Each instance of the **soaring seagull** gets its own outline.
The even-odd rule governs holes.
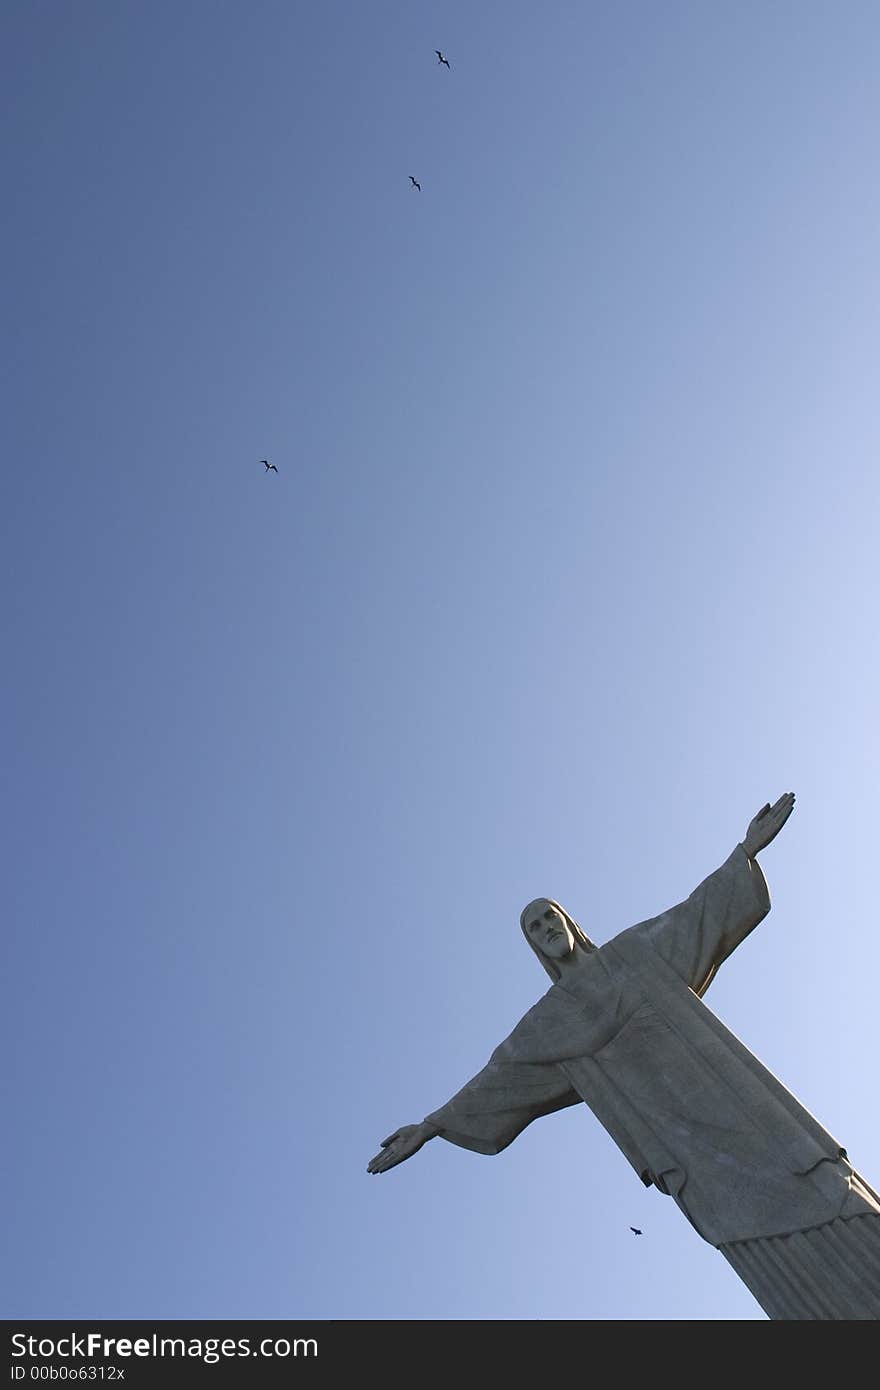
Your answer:
[[[438,57],[438,63],[444,64],[450,69],[450,64],[446,58],[440,50],[434,50]]]
[[[278,471],[277,466],[271,463],[264,459],[259,461],[265,465],[266,471]]]
[[[639,1236],[644,1233],[638,1228],[630,1227],[630,1229],[635,1235]]]
[[[409,177],[413,186],[419,191],[421,191],[421,187],[420,183],[416,180],[414,176],[410,175]]]

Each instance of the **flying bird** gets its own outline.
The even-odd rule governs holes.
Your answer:
[[[414,176],[410,175],[409,177],[413,186],[419,191],[421,191],[421,187],[420,183],[416,180]]]
[[[443,64],[450,68],[450,64],[446,58],[440,50],[434,50],[438,58],[438,63]]]
[[[277,466],[271,463],[264,459],[259,461],[265,465],[266,471],[278,471]]]
[[[635,1235],[639,1236],[644,1233],[639,1229],[631,1226],[630,1229]]]

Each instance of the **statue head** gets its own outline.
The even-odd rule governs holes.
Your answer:
[[[560,963],[570,959],[577,951],[590,952],[596,949],[595,944],[589,939],[576,922],[557,901],[545,898],[537,898],[528,904],[521,914],[520,922],[524,936],[554,983],[560,980],[564,966]]]

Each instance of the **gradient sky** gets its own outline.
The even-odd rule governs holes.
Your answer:
[[[205,3],[14,0],[3,7],[4,313],[7,808],[7,1248],[6,1317],[763,1320],[753,1297],[668,1200],[645,1188],[586,1106],[540,1120],[495,1159],[433,1141],[414,1160],[377,1179],[365,1167],[387,1133],[437,1107],[475,1073],[547,984],[517,927],[521,906],[539,893],[560,899],[598,942],[678,901],[726,858],[760,805],[793,788],[799,804],[763,861],[775,908],[714,981],[706,1001],[838,1138],[869,1181],[880,1182],[880,1125],[872,1081],[879,949],[876,893],[878,456],[880,12],[875,4],[779,0],[671,3]]]

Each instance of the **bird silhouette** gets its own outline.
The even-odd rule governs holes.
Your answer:
[[[631,1226],[630,1229],[635,1235],[639,1236],[644,1233],[639,1229]]]
[[[451,70],[449,62],[440,50],[434,50],[438,58],[438,63],[446,65]]]
[[[278,472],[277,466],[264,459],[259,461],[265,465],[265,471],[274,471]]]
[[[409,177],[413,186],[419,191],[421,191],[421,187],[420,183],[416,180],[414,176],[410,175]]]

